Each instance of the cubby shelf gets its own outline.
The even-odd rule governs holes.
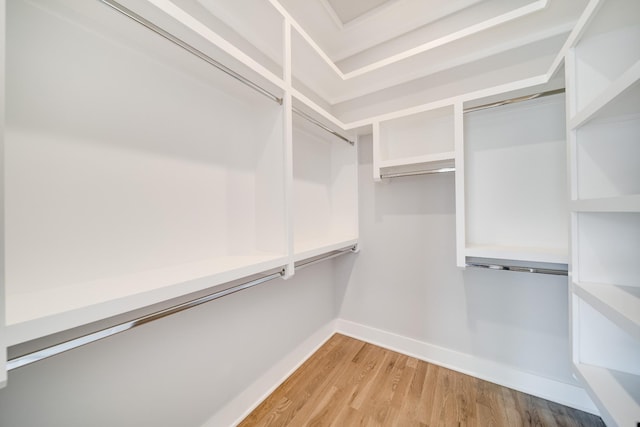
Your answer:
[[[637,361],[640,354],[640,271],[637,260],[640,249],[640,88],[640,3],[634,0],[607,0],[599,2],[585,30],[575,42],[568,56],[566,81],[571,117],[569,121],[569,162],[571,173],[571,266],[573,283],[570,288],[572,354],[575,371],[594,401],[607,425],[634,426],[640,421],[640,372]]]
[[[590,283],[577,283],[572,286],[575,293],[586,302],[632,336],[640,341],[640,287],[630,286],[618,286],[610,284]]]
[[[640,104],[637,99],[640,99],[640,61],[637,62],[612,83],[599,95],[584,108],[578,112],[570,122],[570,129],[576,129],[586,124],[590,121],[614,116],[618,117],[635,114],[640,114]]]
[[[614,422],[617,426],[635,426],[638,422],[640,411],[640,376],[591,365],[579,363],[575,365],[575,370],[579,378],[587,385],[591,396],[595,401],[600,403],[599,407],[606,411],[602,415],[605,420]]]

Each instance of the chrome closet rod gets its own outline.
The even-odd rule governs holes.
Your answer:
[[[380,174],[380,178],[392,178],[408,176],[412,176],[428,174],[433,174],[451,172],[455,171],[455,167],[444,167],[446,168],[433,169],[429,170],[409,172],[389,173],[386,174],[382,173]]]
[[[553,95],[563,93],[565,93],[565,88],[560,88],[562,89],[558,89],[525,96],[508,99],[478,106],[464,109],[464,113],[468,113],[485,109],[497,107],[530,100]]]
[[[312,117],[300,110],[295,107],[292,107],[292,111],[296,114],[312,123],[326,131],[330,133],[344,141],[354,146],[354,141],[351,140],[337,132],[326,126]]]
[[[39,350],[8,360],[5,368],[10,371],[56,355],[97,341],[171,315],[200,305],[220,298],[258,285],[283,276],[284,270],[278,272],[201,297],[146,315],[133,320],[129,321],[110,327]]]
[[[97,0],[140,24],[171,42],[237,80],[265,96],[282,105],[283,100],[279,97],[238,73],[219,62],[192,46],[175,36],[156,25],[124,6],[113,0]]]
[[[342,249],[331,252],[321,257],[317,258],[312,258],[308,260],[303,260],[295,263],[295,269],[298,270],[308,267],[317,263],[338,257],[348,253],[356,252],[356,244],[347,248]]]
[[[533,267],[513,266],[508,266],[496,264],[482,263],[467,263],[466,266],[471,267],[507,271],[521,272],[543,274],[556,275],[567,276],[569,271],[557,269],[550,269]]]

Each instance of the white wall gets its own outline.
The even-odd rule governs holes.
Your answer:
[[[0,427],[73,427],[92,427],[201,426],[215,415],[284,357],[335,317],[331,261],[297,272],[293,279],[286,281],[278,279],[78,349],[10,372],[7,387],[0,391]]]
[[[372,150],[370,142],[360,140],[360,221],[361,251],[356,258],[338,260],[337,283],[346,283],[338,292],[341,297],[340,319],[414,340],[422,346],[443,347],[447,354],[464,353],[460,360],[474,359],[459,369],[483,365],[474,362],[488,360],[493,367],[511,369],[572,385],[578,384],[571,375],[568,330],[567,277],[472,269],[462,270],[455,267],[455,198],[453,173],[399,178],[374,183],[372,179]],[[473,373],[486,377],[491,375],[479,368]],[[574,403],[571,396],[562,396],[565,403]],[[388,335],[379,339],[382,344],[390,343]],[[457,362],[449,359],[440,361],[455,366]]]

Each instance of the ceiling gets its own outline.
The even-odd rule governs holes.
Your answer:
[[[392,0],[326,0],[322,2],[328,8],[328,12],[336,18],[339,26],[345,25],[371,12],[385,4],[391,3]]]

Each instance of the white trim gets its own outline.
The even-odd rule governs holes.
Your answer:
[[[544,9],[548,6],[548,0],[538,0],[533,3],[527,5],[463,29],[404,51],[368,65],[343,74],[343,79],[347,80],[364,74],[403,60],[427,51],[478,33]]]
[[[298,346],[284,357],[261,376],[204,423],[201,427],[236,426],[297,369],[308,359],[336,332],[335,321],[330,321],[306,339]]]
[[[594,414],[599,415],[598,411],[585,390],[578,386],[543,377],[519,370],[507,365],[435,345],[342,319],[337,319],[336,324],[337,332],[358,339],[450,369],[484,380]]]

